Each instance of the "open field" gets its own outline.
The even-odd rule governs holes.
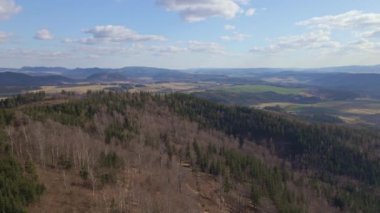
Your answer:
[[[150,84],[138,85],[128,89],[129,92],[154,92],[152,93],[159,92],[185,92],[189,93],[193,92],[202,91],[208,88],[213,87],[213,83],[183,83],[154,83]],[[110,84],[83,84],[64,86],[43,86],[39,89],[31,91],[36,92],[43,91],[49,94],[59,93],[63,90],[67,92],[73,92],[81,94],[85,93],[90,90],[93,91],[99,91],[107,89],[116,88],[122,88],[122,84],[114,83]]]
[[[356,124],[363,123],[368,124],[368,123],[363,121],[360,117],[356,116],[338,116],[338,118],[339,118],[345,122],[345,123],[350,124]]]
[[[305,92],[305,88],[292,88],[282,87],[263,85],[240,85],[236,86],[226,86],[216,89],[223,92],[236,93],[255,93],[272,92],[277,93],[283,95],[297,95],[302,93]]]
[[[43,91],[46,93],[50,94],[59,93],[64,90],[64,91],[69,92],[73,92],[81,94],[85,93],[88,91],[100,91],[109,88],[115,87],[117,85],[105,84],[89,84],[85,85],[80,85],[60,86],[43,86],[39,89],[32,92],[38,92]]]
[[[323,114],[337,117],[343,121],[348,124],[378,124],[378,120],[373,118],[380,115],[380,102],[375,100],[353,100],[351,101],[330,101],[322,102],[311,104],[301,104],[286,102],[269,102],[256,104],[250,106],[255,108],[264,109],[270,107],[279,107],[287,112],[296,114],[300,115]]]
[[[284,108],[287,110],[298,110],[309,107],[322,108],[332,108],[346,113],[367,115],[370,114],[380,114],[380,101],[358,101],[352,100],[354,101],[325,101],[316,103],[308,104],[302,104],[287,102],[268,102],[256,104],[251,106],[258,108],[272,107],[277,106]]]
[[[137,92],[170,93],[175,92],[188,93],[192,93],[199,97],[226,104],[248,106],[261,109],[278,110],[310,119],[322,119],[319,121],[334,122],[335,119],[341,123],[354,124],[373,124],[380,125],[380,101],[368,98],[339,100],[329,99],[318,99],[318,93],[314,93],[310,95],[310,88],[303,88],[254,84],[245,84],[239,85],[223,84],[212,82],[193,83],[183,82],[174,82],[172,83],[164,82],[159,83],[139,84],[132,85],[128,84],[128,87],[124,87],[122,83],[112,83],[96,84],[82,83],[60,86],[43,86],[39,89],[31,90],[33,92],[43,91],[49,94],[60,93],[63,91],[81,94],[85,93],[90,90],[97,91],[118,88],[122,91]]]
[[[270,77],[268,78],[263,78],[262,80],[267,82],[270,83],[274,83],[287,84],[291,84],[306,83],[303,81],[301,81],[293,77],[287,77],[283,78],[279,77]]]
[[[251,106],[259,109],[264,109],[266,107],[274,107],[278,106],[282,108],[293,107],[300,105],[302,104],[298,104],[287,102],[268,102],[266,103],[261,103],[253,105]],[[307,105],[309,104],[305,104],[303,105]]]
[[[159,83],[147,84],[142,87],[136,87],[128,91],[133,92],[143,91],[146,92],[190,92],[188,93],[202,91],[208,88],[213,86],[213,83],[207,84],[209,83],[184,83],[178,82],[180,83]]]
[[[380,110],[379,108],[375,109],[371,108],[353,108],[345,110],[345,112],[353,114],[367,115],[371,115],[380,114]]]

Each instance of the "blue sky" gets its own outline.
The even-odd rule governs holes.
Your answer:
[[[0,0],[0,67],[43,66],[90,67],[152,66],[174,68],[219,67],[317,67],[359,64],[363,65],[380,63],[380,2],[376,0],[320,0],[316,1],[304,0],[79,0]]]

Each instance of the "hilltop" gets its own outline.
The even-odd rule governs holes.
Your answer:
[[[20,177],[28,178],[26,170],[35,178],[28,189],[33,196],[27,199],[20,197],[6,209],[26,209],[31,212],[52,211],[90,211],[95,212],[114,211],[118,212],[129,211],[136,212],[147,211],[236,212],[240,211],[275,212],[329,212],[350,211],[376,212],[380,209],[378,191],[380,172],[378,149],[380,136],[373,131],[327,124],[312,124],[286,115],[241,107],[228,107],[190,96],[178,94],[166,95],[155,95],[147,93],[90,93],[82,96],[74,95],[46,96],[42,93],[22,96],[1,102],[0,118],[2,129],[2,163],[11,160],[18,165]],[[6,200],[15,195],[12,188],[1,200]],[[22,180],[13,180],[13,187],[22,187]],[[12,169],[0,170],[5,177]]]

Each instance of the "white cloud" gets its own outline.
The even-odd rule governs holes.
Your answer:
[[[276,53],[284,51],[294,50],[307,49],[337,49],[340,47],[340,43],[331,39],[330,32],[326,31],[318,30],[320,31],[316,31],[300,35],[292,36],[281,37],[274,40],[273,43],[268,46],[264,47],[255,47],[251,49],[251,52],[272,53]]]
[[[235,30],[236,28],[236,26],[232,25],[225,25],[224,28],[226,30]]]
[[[16,4],[14,0],[0,0],[0,20],[5,20],[18,13],[22,10],[22,7]]]
[[[253,8],[249,8],[245,13],[246,16],[253,16],[255,14],[256,10]]]
[[[341,30],[340,34],[341,33],[345,33],[348,37],[354,35],[354,40],[346,43],[341,43],[339,49],[340,53],[351,54],[365,51],[363,52],[371,53],[380,52],[380,43],[376,39],[380,38],[380,13],[368,13],[361,11],[353,10],[348,12],[336,15],[332,15],[316,17],[296,23],[298,24],[296,25],[322,29],[325,31],[330,31],[331,33],[337,30]]]
[[[376,27],[380,27],[380,13],[366,13],[362,11],[354,10],[341,14],[316,17],[296,23],[298,24],[296,25],[303,26],[332,29],[359,29]]]
[[[243,41],[251,37],[250,35],[246,34],[244,34],[235,32],[231,35],[229,35],[221,36],[221,39],[227,41]]]
[[[54,39],[54,37],[52,33],[47,29],[41,29],[37,31],[34,37],[35,39],[40,40],[50,40]]]
[[[341,53],[350,54],[354,53],[358,53],[359,51],[364,52],[362,51],[369,53],[380,53],[380,42],[377,42],[366,39],[359,39],[359,40],[351,42],[347,44],[343,47],[341,49]]]
[[[105,25],[101,26],[96,26],[93,28],[85,30],[84,33],[92,35],[90,37],[78,39],[69,39],[71,38],[64,39],[64,43],[78,43],[76,42],[87,44],[110,43],[133,42],[156,41],[165,41],[166,39],[165,37],[158,35],[146,35],[140,34],[128,28],[123,26],[111,25]]]
[[[11,34],[3,32],[0,31],[0,43],[2,43],[6,41],[11,35]]]
[[[224,47],[216,43],[212,42],[191,41],[190,41],[188,43],[188,50],[192,52],[208,53],[213,54],[225,54],[225,52]]]
[[[71,55],[69,52],[60,51],[52,50],[45,50],[29,49],[11,48],[13,49],[8,49],[0,51],[0,55],[1,57],[10,58],[22,58],[41,59],[59,59],[63,57],[67,57]]]
[[[248,1],[228,0],[157,0],[158,4],[165,7],[167,10],[179,12],[183,19],[189,22],[193,22],[202,21],[208,18],[217,16],[227,18],[233,18],[242,10],[238,3],[243,4]]]

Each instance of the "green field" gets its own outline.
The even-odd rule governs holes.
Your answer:
[[[311,104],[302,104],[287,102],[266,102],[250,105],[256,108],[263,109],[267,107],[280,107],[285,111],[290,113],[294,113],[298,115],[308,116],[317,115],[324,115],[336,117],[342,120],[346,123],[351,124],[362,124],[380,126],[380,102],[376,100],[354,100],[350,101],[327,101]]]
[[[277,93],[283,95],[297,95],[303,92],[305,92],[305,88],[290,88],[273,86],[263,85],[239,85],[237,86],[231,86],[219,88],[217,90],[224,92],[233,93],[255,93],[272,92]]]

